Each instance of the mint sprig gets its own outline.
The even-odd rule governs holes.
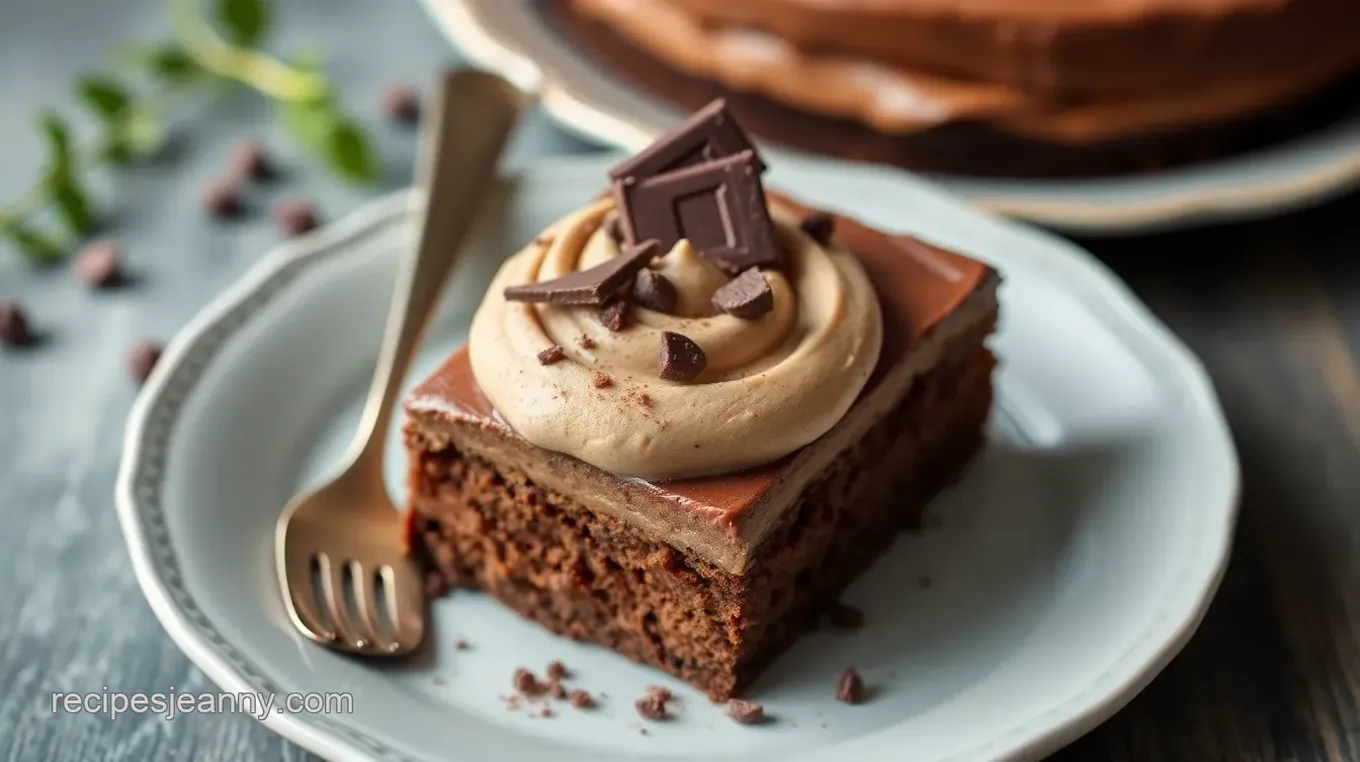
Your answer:
[[[357,120],[345,112],[315,58],[289,66],[260,50],[275,18],[270,0],[214,0],[214,19],[204,17],[202,0],[168,0],[174,39],[120,46],[114,57],[120,68],[86,74],[74,84],[75,96],[97,125],[97,138],[80,144],[72,126],[59,112],[45,110],[38,115],[38,125],[47,142],[48,162],[41,179],[23,195],[0,210],[0,237],[36,262],[56,262],[98,226],[98,213],[85,184],[84,175],[100,163],[124,164],[154,155],[164,143],[169,106],[183,96],[208,93],[225,85],[244,86],[273,101],[285,131],[308,154],[346,181],[363,182],[377,178],[382,170],[367,133]]]

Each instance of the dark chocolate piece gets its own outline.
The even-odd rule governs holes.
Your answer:
[[[145,382],[149,377],[160,359],[162,352],[161,346],[154,342],[143,340],[134,345],[128,354],[128,366],[130,375],[139,383]]]
[[[239,180],[267,180],[274,177],[274,170],[261,143],[257,141],[252,140],[239,143],[233,150],[230,161],[232,175]]]
[[[660,377],[666,380],[679,381],[688,381],[698,376],[706,366],[706,357],[700,347],[688,337],[674,332],[666,331],[662,333],[662,341],[660,355]]]
[[[26,315],[21,305],[14,301],[0,301],[0,344],[12,346],[25,346],[34,343],[34,336],[29,325]]]
[[[602,308],[599,316],[602,323],[611,331],[618,332],[627,328],[631,323],[631,314],[628,302],[619,298]]]
[[[738,699],[733,699],[728,704],[727,711],[728,717],[741,724],[759,724],[765,721],[765,715],[763,705]]]
[[[633,301],[640,306],[650,310],[669,315],[678,302],[678,293],[674,284],[665,276],[652,270],[645,268],[638,272],[634,282],[632,294]]]
[[[110,240],[102,240],[90,244],[79,254],[75,267],[75,274],[82,283],[94,288],[110,288],[119,284],[122,280],[121,252],[117,244]]]
[[[508,286],[503,293],[507,300],[565,305],[602,305],[632,280],[638,271],[645,267],[649,261],[660,253],[660,243],[649,240],[641,244],[625,248],[620,254],[594,267],[573,273],[548,281]]]
[[[712,297],[712,305],[720,311],[744,319],[755,319],[769,312],[773,307],[773,293],[763,274],[757,268],[749,268],[715,291]]]
[[[604,221],[603,226],[607,234],[612,241],[617,244],[622,245],[624,241],[625,234],[622,224],[619,212],[615,210],[608,213]]]
[[[318,226],[318,219],[313,205],[310,200],[303,198],[294,198],[283,201],[276,206],[275,212],[277,223],[287,235],[294,236],[309,232]]]
[[[383,99],[383,110],[390,119],[405,124],[413,124],[419,120],[420,110],[420,98],[417,92],[410,87],[398,86],[385,91]]]
[[[569,695],[570,702],[573,707],[579,709],[592,709],[595,705],[595,701],[593,697],[589,692],[582,689],[577,689],[572,691]]]
[[[828,620],[833,627],[843,630],[854,631],[862,628],[865,620],[863,612],[855,607],[843,604],[837,603],[828,611]]]
[[[810,214],[800,222],[800,228],[818,243],[824,245],[829,243],[834,233],[835,225],[835,219],[830,215],[821,211]]]
[[[244,207],[240,192],[236,185],[232,182],[227,180],[213,180],[206,186],[203,193],[202,202],[204,209],[213,217],[223,219],[237,216],[242,212]]]
[[[565,350],[560,345],[553,345],[537,354],[538,361],[545,366],[554,364],[565,358]]]
[[[616,166],[609,174],[612,180],[618,181],[630,178],[640,180],[748,151],[755,152],[754,145],[730,113],[725,100],[720,98],[699,109],[680,125],[664,134],[639,153]],[[761,173],[766,168],[757,155],[756,164]]]
[[[841,677],[836,690],[836,698],[843,703],[858,704],[863,702],[865,697],[865,688],[861,677],[854,668],[847,668]]]
[[[630,239],[656,239],[666,252],[680,239],[687,239],[703,258],[715,261],[733,273],[755,266],[776,266],[781,260],[754,155],[750,151],[643,180],[617,183],[616,193]]]

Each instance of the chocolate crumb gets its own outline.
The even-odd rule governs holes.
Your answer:
[[[162,349],[159,344],[149,341],[143,340],[134,345],[128,354],[128,366],[130,374],[137,383],[143,383],[148,379],[161,357]]]
[[[608,213],[604,221],[603,226],[610,239],[616,244],[621,244],[624,240],[624,233],[619,213],[616,209]]]
[[[678,293],[676,287],[666,276],[649,269],[643,269],[635,276],[633,288],[633,299],[641,307],[664,314],[670,314],[678,302]]]
[[[536,354],[539,362],[543,365],[548,366],[556,363],[565,358],[565,350],[560,345],[554,345]]]
[[[589,692],[581,689],[571,691],[569,698],[571,705],[577,709],[590,709],[595,707],[595,700]]]
[[[597,345],[595,341],[587,335],[583,334],[579,337],[578,341],[581,348],[587,350],[594,349]]]
[[[865,697],[865,688],[861,677],[854,668],[847,668],[840,678],[836,691],[836,698],[843,703],[858,704],[863,702]]]
[[[35,338],[27,319],[26,313],[20,304],[15,301],[0,301],[0,344],[17,347],[30,345],[34,342]]]
[[[462,638],[455,641],[454,647],[458,650],[465,651],[470,650],[471,647],[468,641]]]
[[[679,333],[664,331],[662,335],[659,375],[662,379],[676,381],[688,381],[698,376],[706,366],[706,357],[701,349],[692,339]]]
[[[639,730],[640,735],[646,736],[650,736],[650,733],[646,727],[640,727]]]
[[[860,630],[864,625],[864,615],[862,611],[855,607],[844,604],[836,603],[828,613],[828,618],[833,627],[843,630]]]
[[[236,185],[228,180],[215,180],[208,183],[203,192],[202,203],[205,210],[212,216],[219,219],[224,219],[237,216],[242,212],[244,207],[240,192]]]
[[[667,719],[666,700],[656,693],[650,693],[635,702],[636,711],[645,719],[657,721]]]
[[[555,715],[554,714],[551,708],[547,706],[543,706],[540,711],[540,716],[544,718],[549,718]]]
[[[666,702],[671,701],[674,697],[673,693],[666,687],[653,685],[647,687],[648,695],[657,697],[661,700]]]
[[[526,696],[534,696],[539,695],[543,692],[544,688],[533,673],[525,668],[520,667],[515,671],[513,679],[513,684],[516,689]]]
[[[292,236],[300,235],[309,232],[318,226],[318,221],[314,206],[310,200],[303,198],[292,198],[280,202],[275,208],[275,215],[277,223],[285,234]]]
[[[611,332],[619,332],[627,328],[631,323],[631,313],[627,302],[621,299],[613,302],[603,307],[598,315],[601,321]]]
[[[824,245],[829,243],[834,233],[835,219],[830,215],[824,212],[814,212],[800,222],[800,228],[818,243]]]
[[[395,86],[386,91],[383,98],[383,109],[385,114],[393,120],[405,124],[413,124],[419,120],[420,112],[420,97],[414,89],[404,86]]]
[[[728,704],[727,713],[730,718],[741,724],[760,724],[766,720],[762,704],[737,699],[733,699]]]
[[[234,177],[242,181],[255,180],[267,180],[274,177],[274,169],[267,156],[261,142],[251,140],[239,143],[235,146],[231,154],[230,161],[231,172]]]
[[[773,293],[764,275],[756,268],[751,268],[742,272],[735,278],[716,290],[712,297],[712,305],[720,311],[744,319],[755,319],[773,310]]]
[[[551,682],[549,688],[549,695],[556,700],[564,700],[567,696],[567,692],[563,685],[559,682]]]
[[[602,373],[595,373],[592,383],[595,388],[600,389],[604,389],[612,387],[614,382],[610,376]]]
[[[123,274],[120,247],[112,240],[102,240],[92,243],[84,248],[78,256],[75,266],[76,277],[83,283],[97,289],[111,288],[122,282]]]
[[[564,664],[558,660],[554,660],[547,665],[546,674],[549,680],[555,682],[560,681],[567,677],[568,671]]]

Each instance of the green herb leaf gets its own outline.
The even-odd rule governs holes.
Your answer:
[[[67,181],[53,190],[53,198],[57,211],[69,229],[78,236],[86,234],[94,228],[96,221],[87,194],[69,175]]]
[[[354,181],[370,181],[378,175],[378,162],[367,136],[357,124],[346,118],[341,116],[333,120],[326,150],[326,157],[329,163],[342,177]]]
[[[164,143],[166,132],[166,127],[159,114],[148,107],[133,107],[125,112],[119,120],[109,126],[110,133],[104,158],[116,163],[126,163],[134,159],[151,155],[161,148]]]
[[[229,37],[234,43],[243,47],[253,48],[262,40],[271,22],[271,10],[266,0],[217,0],[217,16],[226,29]]]
[[[306,150],[316,155],[323,151],[333,129],[333,124],[336,115],[329,102],[302,103],[286,102],[280,104],[280,117],[285,130]]]
[[[129,96],[125,88],[118,82],[102,75],[87,75],[78,82],[78,91],[81,98],[88,107],[103,120],[107,121],[117,118],[129,103]]]
[[[201,76],[203,72],[199,66],[177,42],[163,42],[142,46],[124,46],[115,51],[115,57],[129,65],[145,69],[164,81],[171,83],[181,83]]]
[[[58,239],[54,236],[28,227],[16,224],[7,230],[9,240],[22,252],[31,258],[43,262],[49,263],[58,261],[64,257],[65,250]]]
[[[68,175],[74,160],[69,127],[61,116],[51,111],[43,110],[38,117],[39,124],[48,142],[51,165],[49,171],[54,177]]]

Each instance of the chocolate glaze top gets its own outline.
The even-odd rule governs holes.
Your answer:
[[[907,236],[891,236],[838,216],[835,233],[860,260],[872,281],[878,285],[884,332],[881,360],[861,395],[870,394],[885,373],[909,351],[915,339],[925,335],[995,274],[988,266]],[[727,525],[737,532],[747,510],[761,499],[779,480],[796,453],[770,464],[738,473],[654,483],[632,480],[638,487],[650,489],[696,513]],[[438,410],[454,418],[508,430],[476,383],[465,346],[454,353],[432,376],[417,387],[407,401],[408,410]],[[771,199],[806,214],[811,210],[771,193]]]

